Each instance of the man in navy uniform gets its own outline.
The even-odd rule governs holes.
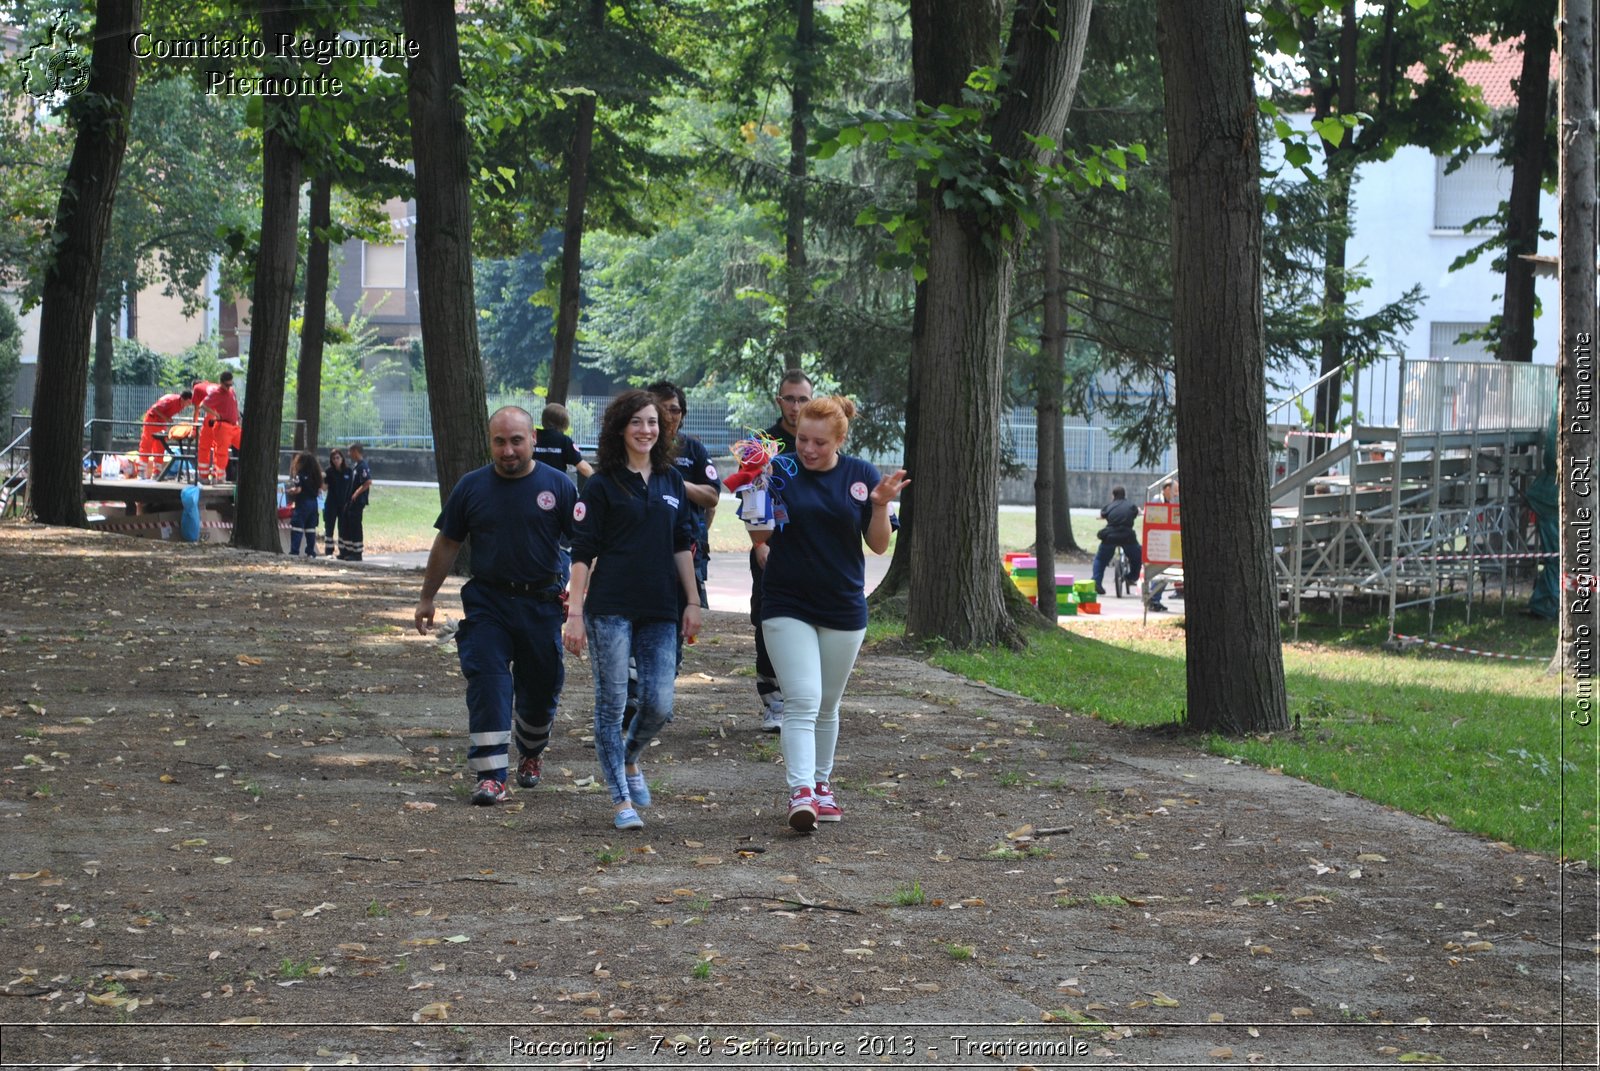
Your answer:
[[[364,552],[364,510],[368,506],[372,479],[371,469],[364,459],[364,447],[359,443],[353,443],[348,447],[347,456],[351,471],[349,495],[340,514],[338,525],[338,559],[349,561],[362,561]]]
[[[489,423],[492,463],[468,473],[454,486],[440,516],[414,618],[418,632],[425,634],[433,627],[435,597],[465,540],[471,536],[473,577],[460,592],[465,616],[457,635],[458,653],[467,688],[470,742],[466,762],[475,786],[471,803],[489,807],[506,799],[509,745],[514,734],[521,757],[516,776],[519,787],[534,788],[542,777],[542,763],[565,675],[560,632],[565,618],[559,569],[559,545],[571,536],[577,489],[562,472],[531,459],[535,436],[531,415],[512,405],[494,412]]]

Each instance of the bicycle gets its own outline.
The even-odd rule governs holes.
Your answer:
[[[1123,547],[1118,545],[1115,550],[1112,564],[1114,581],[1114,588],[1116,597],[1121,598],[1132,589],[1133,584],[1129,578],[1131,574],[1131,566]]]

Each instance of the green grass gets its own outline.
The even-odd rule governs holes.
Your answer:
[[[1596,863],[1596,812],[1590,791],[1597,771],[1593,737],[1564,723],[1558,680],[1544,675],[1543,664],[1492,661],[1434,650],[1393,654],[1380,649],[1388,627],[1379,619],[1356,620],[1347,612],[1345,626],[1314,618],[1302,623],[1301,642],[1283,648],[1292,730],[1242,739],[1209,736],[1198,742],[1213,754],[1247,761],[1528,849]],[[1186,705],[1183,629],[1129,629],[1088,634],[1063,631],[1038,635],[1027,652],[935,653],[935,664],[1053,705],[1131,727],[1181,723]],[[1435,635],[1443,642],[1505,653],[1547,655],[1554,642],[1553,626],[1512,615],[1502,618],[1477,611],[1470,626],[1457,606],[1440,609]],[[1422,613],[1401,617],[1397,631],[1421,635],[1427,630]],[[1564,841],[1560,824],[1563,794],[1568,804]]]
[[[433,525],[439,514],[441,505],[437,488],[382,486],[373,488],[364,520],[368,541],[388,551],[401,550],[428,550],[436,533]]]
[[[899,888],[894,893],[892,899],[897,906],[918,906],[926,903],[927,899],[919,881],[913,881],[910,885]]]
[[[694,965],[691,971],[691,976],[698,980],[706,980],[711,977],[712,969],[712,963],[708,960],[701,960]]]

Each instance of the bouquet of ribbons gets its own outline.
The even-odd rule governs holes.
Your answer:
[[[780,527],[784,519],[782,505],[776,493],[783,481],[773,473],[773,462],[783,448],[779,440],[758,432],[754,437],[733,443],[730,448],[738,467],[736,472],[724,480],[724,486],[739,497],[738,515],[749,530],[770,531]]]

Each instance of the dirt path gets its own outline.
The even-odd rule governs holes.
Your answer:
[[[1018,699],[898,656],[864,655],[847,696],[838,781],[847,820],[806,838],[785,830],[774,739],[756,731],[749,625],[719,613],[685,662],[676,720],[646,761],[658,797],[643,833],[614,833],[586,741],[592,696],[586,666],[573,662],[543,786],[493,810],[465,805],[463,689],[452,649],[407,633],[417,576],[9,524],[0,528],[0,737],[5,769],[0,790],[3,1063],[173,1062],[650,1067],[1024,1066],[1242,1064],[1385,1065],[1418,1060],[1545,1067],[1595,1061],[1595,877],[1358,800]]]

